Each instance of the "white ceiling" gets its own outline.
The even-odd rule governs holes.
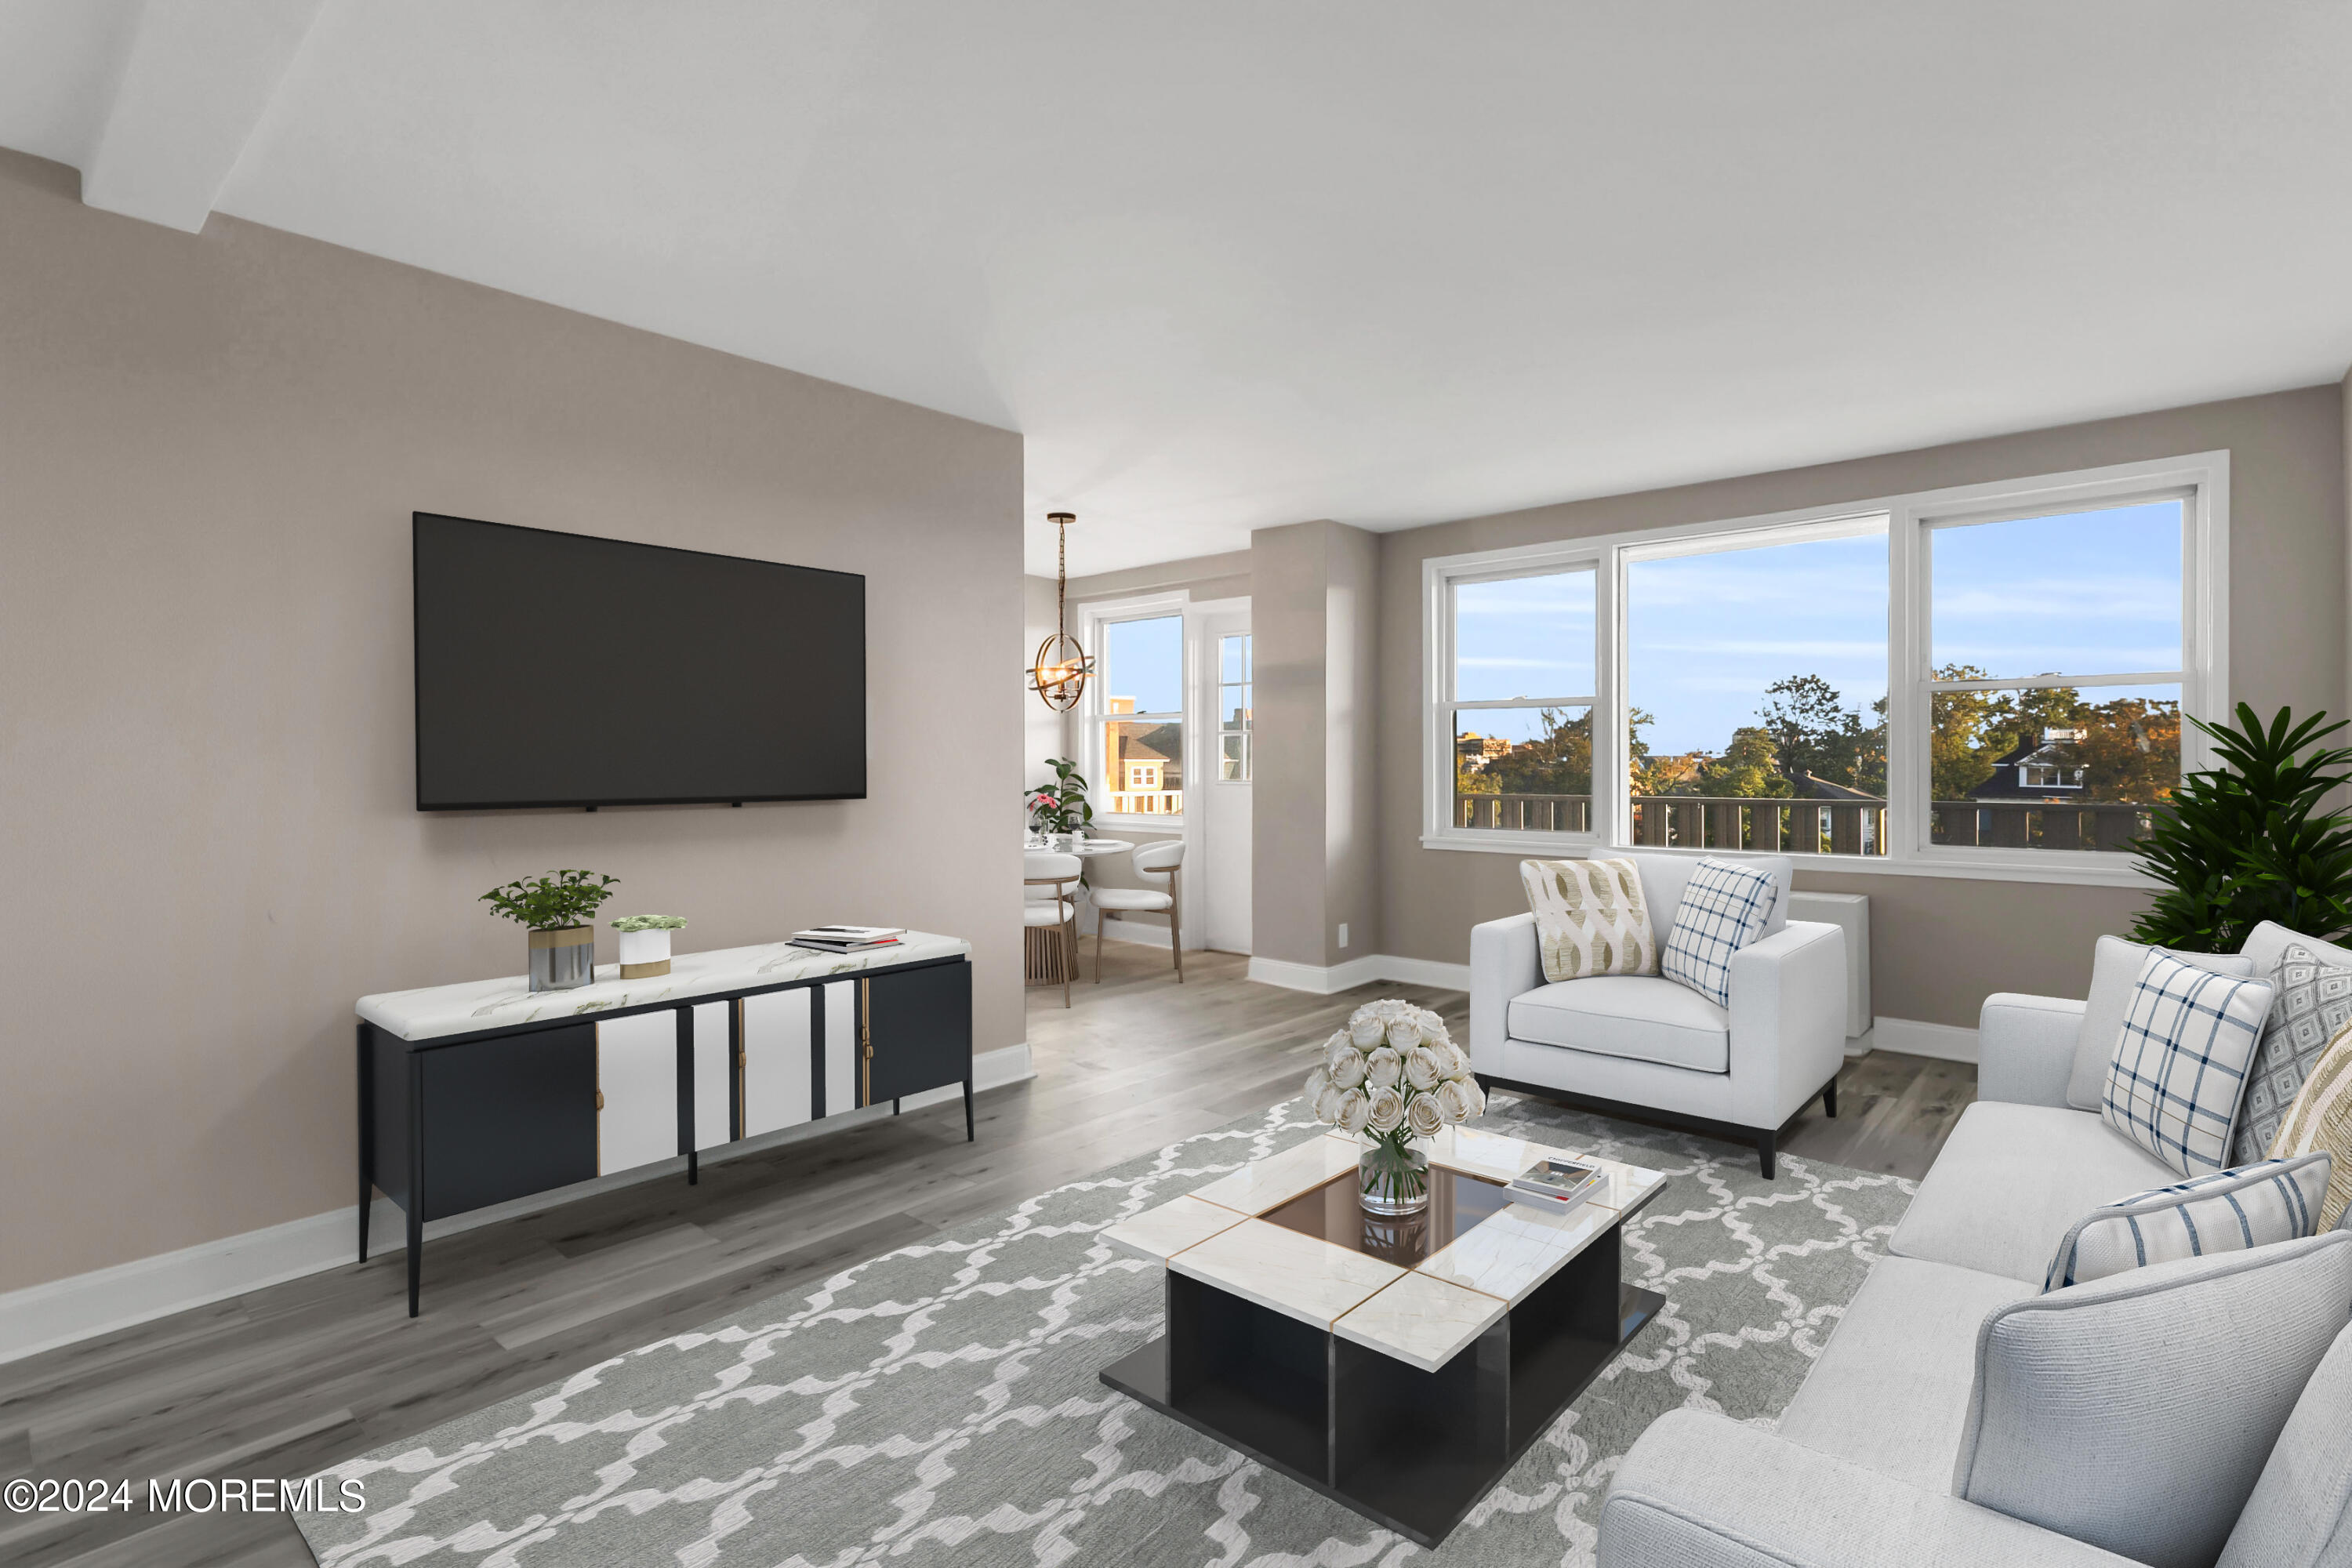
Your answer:
[[[1088,572],[1244,546],[1250,528],[1322,516],[1381,529],[2336,379],[2352,346],[2352,5],[2158,0],[1902,5],[1416,0],[901,0],[890,5],[661,0],[0,0],[0,142],[80,166],[94,201],[174,222],[162,195],[328,240],[1024,432],[1031,569],[1052,571],[1048,508],[1074,509],[1073,569]]]

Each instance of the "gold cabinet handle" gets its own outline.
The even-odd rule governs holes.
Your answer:
[[[600,1113],[605,1110],[605,1097],[601,1089],[596,1091],[596,1109]]]

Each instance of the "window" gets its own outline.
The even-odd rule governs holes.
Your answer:
[[[1250,633],[1222,635],[1218,639],[1218,781],[1223,782],[1249,782],[1251,775],[1252,678]]]
[[[1590,853],[1617,845],[1692,853],[1733,848],[1830,858],[1846,868],[2140,886],[2131,854],[2187,768],[2209,765],[2208,743],[2188,720],[2227,714],[2228,453],[2211,453],[2079,473],[1904,495],[1805,512],[1614,534],[1424,562],[1424,847],[1516,853]]]
[[[1886,710],[1888,553],[1884,514],[1731,541],[1625,552],[1626,707],[1625,733],[1629,796],[1622,842],[1639,846],[1882,856],[1886,850]]]
[[[2180,777],[2185,501],[2171,498],[2033,516],[1932,522],[1927,531],[1929,596],[1929,813],[1935,846],[2129,853],[2149,827],[2149,809],[2168,798]]]
[[[1183,620],[1180,613],[1102,622],[1099,639],[1103,651],[1098,679],[1089,688],[1096,703],[1092,719],[1100,761],[1095,775],[1112,784],[1104,806],[1112,816],[1181,816],[1182,805],[1183,673]]]
[[[1511,577],[1458,580],[1448,584],[1452,647],[1441,700],[1451,746],[1452,801],[1448,827],[1461,831],[1584,834],[1591,832],[1596,605],[1595,571],[1586,568]]]

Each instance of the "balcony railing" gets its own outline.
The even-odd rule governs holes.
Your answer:
[[[1110,792],[1108,795],[1107,810],[1115,815],[1180,815],[1182,807],[1182,791],[1179,790],[1147,792]]]
[[[1882,799],[1812,800],[1730,797],[1633,795],[1630,843],[1636,846],[1867,856],[1886,854],[1886,802]],[[1952,801],[1931,803],[1933,841],[1937,845],[2126,852],[2149,829],[2149,807],[2134,805],[2053,805],[2032,801]],[[1455,798],[1454,826],[1474,830],[1580,833],[1591,832],[1591,795],[1458,793]]]

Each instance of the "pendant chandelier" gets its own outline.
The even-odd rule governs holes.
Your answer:
[[[1046,707],[1056,711],[1067,711],[1077,704],[1095,663],[1066,628],[1066,528],[1076,520],[1071,512],[1051,512],[1047,519],[1058,527],[1056,631],[1040,643],[1027,672],[1028,689],[1037,693]]]

